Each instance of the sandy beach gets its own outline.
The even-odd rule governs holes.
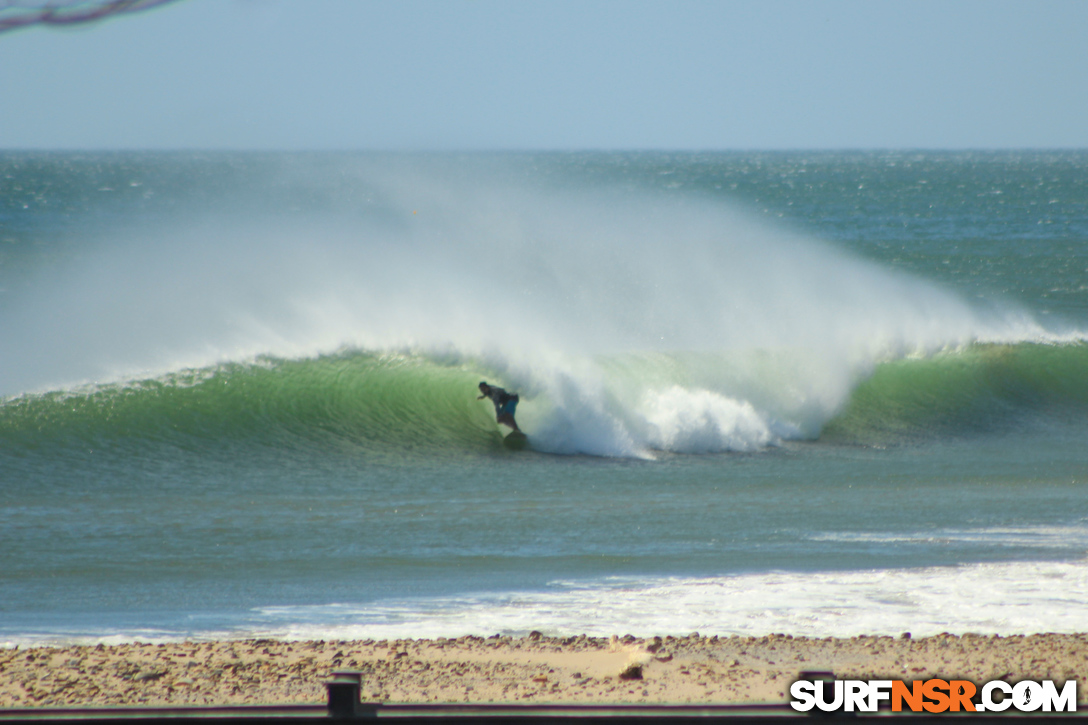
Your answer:
[[[1045,634],[1025,636],[940,635],[913,640],[907,636],[809,639],[778,635],[755,638],[690,636],[645,639],[572,637],[552,638],[534,633],[527,637],[462,637],[458,639],[318,642],[259,640],[23,648],[0,650],[0,707],[126,706],[324,703],[324,681],[334,669],[363,672],[363,700],[396,703],[757,703],[786,701],[789,684],[804,670],[831,671],[840,677],[905,679],[952,678],[983,682],[999,678],[1014,682],[1022,679],[1085,680],[1088,675],[1088,634]]]

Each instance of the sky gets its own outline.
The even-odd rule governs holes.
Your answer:
[[[36,27],[0,34],[0,149],[360,149],[493,150],[658,149],[693,150],[811,149],[1088,148],[1088,3],[1081,0],[747,0],[181,0],[149,11],[67,29]]]

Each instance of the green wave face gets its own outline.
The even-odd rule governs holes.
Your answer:
[[[903,358],[883,363],[857,385],[840,411],[816,403],[804,395],[797,356],[756,355],[744,358],[707,355],[616,356],[595,361],[592,375],[579,377],[573,369],[540,371],[522,379],[519,419],[539,452],[629,455],[658,451],[693,453],[759,449],[791,438],[864,445],[895,445],[930,439],[1000,432],[1039,420],[1083,420],[1088,412],[1088,344],[979,345],[919,358]],[[0,447],[9,454],[98,446],[137,451],[155,443],[192,451],[254,449],[337,451],[346,454],[475,454],[504,450],[490,402],[475,400],[480,379],[511,385],[481,362],[416,354],[347,352],[303,360],[264,359],[90,389],[21,395],[0,404]]]
[[[252,364],[230,364],[208,369],[176,373],[161,378],[75,391],[18,396],[0,406],[0,435],[7,446],[34,449],[42,446],[115,442],[163,442],[186,448],[234,444],[286,447],[329,447],[356,450],[375,448],[444,449],[486,449],[496,445],[497,431],[486,406],[474,400],[479,373],[418,356],[345,353],[313,359],[294,361],[266,359]]]
[[[1058,345],[1023,343],[1012,345],[975,345],[961,351],[944,353],[921,359],[902,359],[882,364],[855,389],[845,409],[825,426],[821,440],[880,445],[925,439],[1003,431],[1042,420],[1084,421],[1088,411],[1088,345],[1081,343]]]

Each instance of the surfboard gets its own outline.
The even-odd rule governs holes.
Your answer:
[[[511,431],[503,440],[504,447],[514,450],[524,450],[528,445],[528,439],[526,435],[519,431]]]

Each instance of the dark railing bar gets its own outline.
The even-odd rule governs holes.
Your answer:
[[[607,719],[609,725],[642,725],[648,720],[699,721],[700,725],[715,723],[768,725],[775,722],[796,722],[811,716],[796,712],[786,703],[737,705],[681,704],[515,704],[511,703],[413,704],[366,703],[361,701],[362,673],[354,671],[335,671],[325,683],[327,690],[327,705],[246,705],[224,706],[84,708],[28,708],[0,710],[0,724],[17,723],[63,725],[159,723],[168,721],[174,725],[235,725],[256,720],[273,722],[279,725],[312,725],[316,722],[352,722],[383,719],[397,721],[398,725],[434,725],[439,722],[485,722],[489,725],[541,725],[545,723],[600,722]],[[972,725],[1008,722],[1007,715],[976,714],[970,718]],[[832,672],[803,672],[804,678],[830,683],[835,677]],[[855,716],[857,720],[888,716],[886,712],[870,714],[841,713],[815,713],[815,715]],[[1058,713],[1063,720],[1084,720],[1084,714]],[[911,721],[920,722],[919,718],[908,716]]]

